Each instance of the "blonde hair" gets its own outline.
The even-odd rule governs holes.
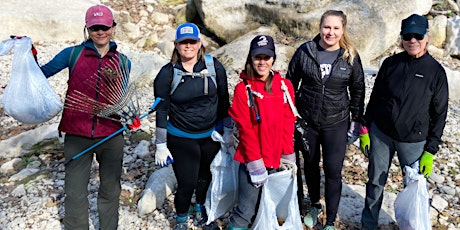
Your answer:
[[[347,18],[343,11],[333,10],[328,10],[321,16],[320,25],[320,29],[325,19],[325,18],[329,16],[336,16],[342,18],[342,26],[344,31],[339,42],[340,47],[344,49],[345,51],[342,57],[346,61],[348,58],[348,62],[351,66],[352,65],[357,54],[357,51],[355,46],[351,40],[348,35],[348,31],[346,26],[347,24]]]

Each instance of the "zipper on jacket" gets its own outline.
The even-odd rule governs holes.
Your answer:
[[[96,84],[95,100],[98,101],[100,86],[101,76],[102,58],[99,58],[98,71],[98,76]],[[95,127],[97,120],[97,115],[93,116],[93,117],[91,133],[91,137],[94,137]]]

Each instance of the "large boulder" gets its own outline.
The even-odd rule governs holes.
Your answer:
[[[306,0],[278,1],[261,1],[239,0],[224,2],[217,0],[194,0],[197,11],[206,27],[224,41],[230,42],[241,35],[253,30],[264,23],[270,26],[275,25],[288,36],[300,38],[299,43],[312,38],[318,33],[319,19],[326,10],[333,9],[343,10],[347,14],[350,37],[354,41],[365,64],[378,57],[395,43],[399,35],[401,20],[414,13],[424,15],[428,13],[432,6],[432,0],[374,0],[352,1],[328,1]]]
[[[447,40],[446,49],[447,53],[451,55],[460,56],[460,16],[456,16],[447,20]]]

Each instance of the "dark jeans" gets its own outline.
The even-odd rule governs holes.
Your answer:
[[[376,125],[372,123],[369,131],[370,143],[370,147],[368,173],[369,180],[366,184],[366,191],[365,206],[362,213],[362,218],[361,220],[363,229],[372,230],[377,229],[379,214],[383,200],[384,187],[386,183],[391,162],[396,152],[399,160],[401,169],[417,161],[423,152],[425,141],[412,143],[402,142],[397,141],[386,135],[379,130]]]
[[[84,154],[70,162],[65,169],[65,200],[64,205],[65,209],[64,226],[65,229],[89,229],[88,210],[89,206],[88,197],[88,186],[94,153],[99,164],[99,169],[100,185],[98,191],[97,207],[98,211],[100,229],[108,229],[113,230],[117,229],[118,221],[119,198],[121,190],[120,180],[122,171],[122,166],[124,139],[121,134],[110,139],[97,147],[91,152]],[[73,135],[65,135],[64,153],[65,158],[69,159],[104,138],[89,138]]]
[[[229,219],[229,225],[236,228],[249,228],[254,220],[256,215],[256,210],[259,204],[261,195],[262,187],[256,188],[252,183],[248,172],[244,164],[240,164],[239,168],[238,177],[238,199],[236,207],[233,210],[233,212]]]
[[[220,149],[221,146],[219,142],[213,141],[211,137],[199,139],[194,139],[178,137],[168,134],[167,141],[168,148],[170,151],[174,159],[173,168],[177,181],[177,189],[174,202],[175,202],[176,214],[185,214],[188,212],[193,194],[195,191],[196,203],[203,205],[206,198],[206,194],[212,178],[210,170],[210,164]]]
[[[229,218],[229,225],[235,228],[247,229],[251,227],[256,217],[260,202],[261,197],[262,187],[256,188],[251,181],[249,173],[245,164],[240,164],[239,168],[238,177],[238,199],[237,204],[233,210],[232,214]],[[276,169],[267,168],[268,173],[269,175],[276,172]]]
[[[308,188],[308,192],[311,202],[315,203],[320,201],[320,182],[321,178],[319,165],[322,154],[323,164],[323,168],[325,176],[325,187],[326,221],[326,225],[333,225],[337,214],[341,195],[342,185],[342,170],[346,149],[347,138],[348,120],[345,120],[336,124],[315,128],[309,127],[307,138],[309,142],[310,151],[309,154],[303,154],[304,162],[304,170],[306,182]]]

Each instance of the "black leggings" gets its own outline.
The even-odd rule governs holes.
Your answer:
[[[309,127],[308,136],[310,151],[309,153],[303,153],[304,161],[304,170],[308,192],[311,202],[314,203],[319,202],[320,198],[320,179],[321,179],[319,163],[321,159],[321,151],[322,149],[323,167],[325,178],[325,192],[324,190],[326,207],[326,224],[331,225],[334,223],[337,213],[341,195],[342,183],[342,170],[346,149],[348,122],[347,120],[335,124],[316,128]]]
[[[206,194],[212,178],[210,170],[210,165],[215,156],[218,152],[220,148],[220,143],[212,140],[211,137],[199,139],[184,138],[171,135],[168,134],[167,141],[168,148],[174,158],[173,169],[178,183],[174,201],[177,214],[185,214],[188,212],[193,194],[195,192],[197,204],[204,204],[206,198]]]

